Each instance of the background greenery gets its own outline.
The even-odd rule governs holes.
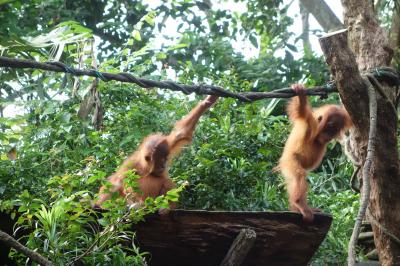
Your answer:
[[[202,97],[186,96],[178,92],[142,89],[134,85],[115,82],[99,82],[97,88],[102,106],[93,107],[89,115],[81,117],[77,115],[80,106],[90,98],[92,79],[34,70],[4,69],[0,69],[0,197],[1,209],[8,209],[16,203],[23,214],[18,221],[17,230],[28,229],[31,233],[20,241],[61,265],[66,265],[96,242],[96,249],[90,250],[83,260],[86,265],[105,264],[124,265],[143,264],[146,256],[136,245],[120,246],[121,240],[133,236],[126,224],[117,220],[123,212],[122,203],[99,221],[106,228],[101,235],[89,225],[95,222],[89,205],[104,178],[113,172],[125,157],[134,150],[143,137],[152,132],[169,132],[174,122],[187,113]],[[303,54],[298,36],[288,30],[293,21],[287,14],[286,1],[272,0],[246,0],[247,11],[237,12],[217,6],[212,8],[209,2],[174,0],[148,5],[144,1],[64,0],[38,1],[20,1],[2,0],[0,4],[0,50],[2,56],[31,59],[42,61],[59,60],[75,67],[90,68],[95,58],[100,71],[113,72],[126,71],[138,76],[153,79],[172,79],[186,84],[203,83],[218,85],[233,91],[269,91],[301,81],[309,85],[322,84],[329,80],[329,73],[321,56],[311,53]],[[187,180],[189,185],[179,194],[181,188],[167,196],[175,198],[178,194],[181,208],[216,210],[286,210],[287,202],[282,177],[271,171],[277,163],[290,128],[284,112],[285,100],[266,100],[247,105],[224,97],[202,119],[197,128],[193,144],[173,163],[170,174],[180,186]],[[309,175],[311,205],[332,214],[334,221],[328,236],[313,259],[313,265],[343,265],[356,211],[358,207],[358,196],[349,189],[349,179],[353,170],[337,143],[332,143],[321,166]],[[131,215],[135,220],[165,203],[161,198],[148,203],[148,207]],[[250,57],[236,47],[237,42],[259,51],[258,55]],[[312,99],[314,105],[338,101],[337,96],[330,96],[328,100]],[[178,25],[177,31],[168,30],[168,20]],[[12,252],[13,260],[23,263],[25,258]],[[104,116],[93,115],[102,111]]]

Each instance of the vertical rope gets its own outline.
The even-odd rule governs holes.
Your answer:
[[[363,183],[362,186],[361,202],[357,217],[356,218],[355,224],[349,244],[348,253],[348,266],[355,266],[356,260],[356,249],[357,243],[361,228],[362,221],[365,216],[369,201],[370,191],[370,178],[371,170],[375,156],[376,130],[377,132],[377,101],[376,96],[375,89],[369,79],[369,75],[365,76],[364,81],[367,85],[369,101],[369,132],[368,141],[367,154],[363,169],[362,176]]]

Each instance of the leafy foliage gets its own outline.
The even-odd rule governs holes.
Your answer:
[[[270,100],[247,105],[230,99],[222,99],[202,119],[196,131],[194,142],[172,166],[170,173],[180,187],[165,196],[148,200],[144,209],[126,211],[124,204],[120,199],[113,200],[113,208],[101,215],[92,211],[90,204],[101,183],[139,143],[150,132],[169,132],[174,122],[187,113],[201,97],[187,96],[157,89],[145,90],[132,85],[113,82],[101,82],[93,89],[92,80],[86,77],[76,78],[68,75],[31,70],[0,69],[0,84],[0,196],[1,210],[8,209],[16,215],[11,206],[17,204],[19,215],[17,229],[26,232],[26,237],[21,239],[27,246],[40,252],[58,264],[65,265],[77,259],[86,265],[143,265],[147,257],[132,240],[135,234],[130,229],[129,224],[179,198],[180,207],[187,208],[238,210],[280,210],[288,208],[282,177],[272,171],[280,155],[290,127],[284,113],[285,100]],[[210,2],[174,0],[146,4],[142,1],[55,1],[0,1],[0,18],[0,48],[4,56],[34,59],[42,61],[59,60],[76,67],[91,68],[96,62],[100,70],[110,72],[127,71],[135,75],[156,79],[174,78],[183,83],[210,83],[236,91],[268,91],[304,80],[310,85],[321,84],[328,80],[328,72],[319,56],[299,57],[295,43],[290,43],[291,32],[287,28],[294,21],[286,15],[287,8],[282,1],[234,1],[247,7],[242,13],[214,6]],[[335,263],[343,260],[358,198],[348,190],[347,179],[352,173],[337,144],[332,144],[321,167],[309,176],[312,205],[333,214],[335,223],[314,261],[315,265]],[[89,108],[89,115],[81,117],[76,114],[94,93],[99,93],[103,110],[100,130],[91,121],[99,109]],[[238,42],[258,50],[258,55],[249,57],[237,49]],[[26,259],[15,252],[12,257],[20,264]],[[176,31],[171,34],[166,28],[176,24]],[[321,100],[313,99],[313,103],[321,104]],[[334,96],[328,102],[338,101]]]

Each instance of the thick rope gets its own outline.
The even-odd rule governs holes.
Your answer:
[[[349,242],[348,253],[348,266],[355,266],[356,262],[356,248],[361,228],[362,221],[365,216],[369,201],[370,191],[370,178],[372,166],[375,158],[375,153],[377,125],[377,99],[374,86],[372,81],[374,77],[370,74],[365,74],[364,81],[367,86],[368,91],[369,103],[369,134],[368,139],[367,154],[365,162],[362,171],[362,178],[363,182],[362,187],[362,194],[360,207],[357,215],[351,238]]]
[[[155,88],[166,89],[174,91],[180,91],[186,94],[194,93],[202,95],[216,95],[222,97],[234,98],[244,102],[251,102],[268,98],[288,98],[298,95],[290,88],[285,88],[276,90],[269,92],[249,92],[235,93],[222,88],[218,86],[208,85],[203,84],[197,85],[188,85],[177,83],[170,81],[157,81],[136,77],[128,73],[121,72],[116,74],[96,71],[97,70],[89,70],[72,68],[60,62],[44,62],[44,63],[31,60],[17,59],[4,57],[0,57],[0,67],[21,68],[27,68],[40,69],[50,71],[68,73],[75,76],[89,76],[101,79],[106,82],[112,80],[124,82],[133,83],[143,88]],[[327,83],[326,85],[309,88],[306,92],[307,95],[326,97],[330,93],[337,92],[336,86],[332,83]]]
[[[268,98],[289,98],[297,95],[292,88],[284,88],[268,92],[249,92],[235,93],[218,86],[201,84],[195,85],[187,85],[170,81],[157,81],[136,77],[128,73],[122,72],[117,74],[102,72],[92,69],[89,70],[73,68],[57,61],[44,63],[31,60],[9,58],[0,56],[0,67],[40,69],[50,71],[68,73],[75,76],[89,76],[101,79],[106,82],[112,80],[123,82],[133,83],[143,88],[155,88],[166,89],[176,91],[180,91],[186,94],[195,93],[201,95],[216,95],[220,97],[230,98],[234,98],[244,102],[251,102]],[[370,71],[370,76],[372,76],[379,82],[385,82],[390,86],[400,86],[400,75],[395,69],[388,67],[381,67]],[[311,96],[319,96],[324,99],[330,93],[337,92],[334,82],[329,82],[324,85],[310,88],[305,93]]]

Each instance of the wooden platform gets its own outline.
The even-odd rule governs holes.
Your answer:
[[[148,264],[155,266],[183,265],[188,266],[205,266],[220,265],[231,245],[241,229],[249,228],[256,232],[256,239],[254,245],[250,250],[242,265],[255,265],[259,266],[266,265],[286,265],[290,266],[307,265],[326,235],[332,222],[332,216],[325,214],[316,214],[314,222],[310,224],[304,223],[300,214],[289,212],[239,212],[184,210],[172,210],[167,216],[154,215],[147,217],[145,222],[141,222],[133,227],[137,234],[138,243],[142,251],[147,251],[152,254]]]

